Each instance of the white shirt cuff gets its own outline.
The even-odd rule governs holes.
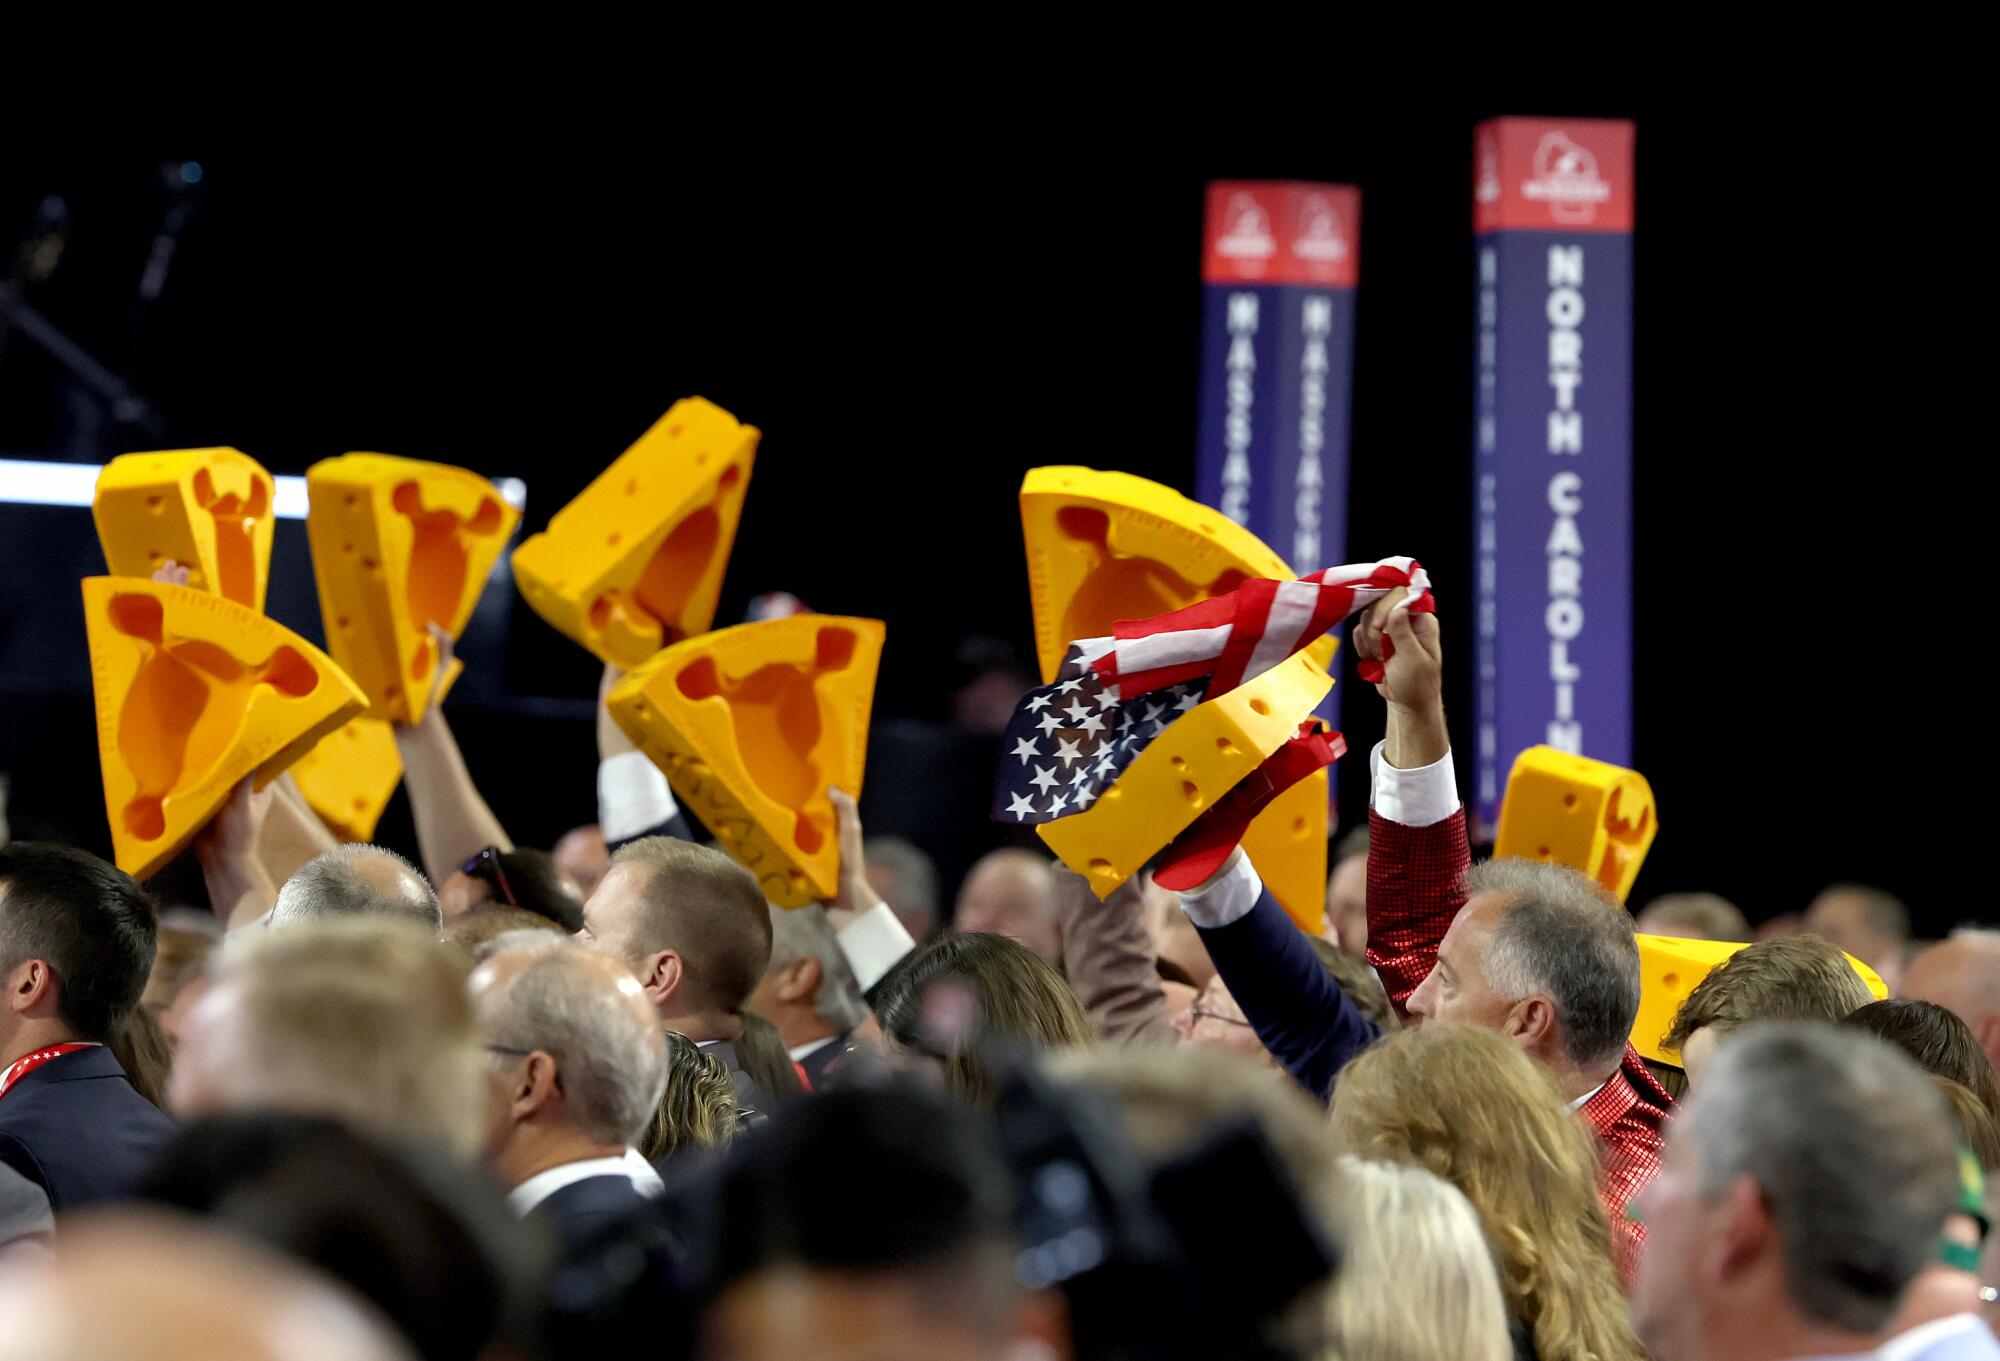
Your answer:
[[[1204,888],[1179,894],[1183,910],[1199,929],[1215,929],[1226,926],[1244,917],[1255,907],[1263,892],[1263,883],[1246,854],[1228,871]]]
[[[599,824],[606,841],[613,844],[637,836],[670,820],[679,810],[666,777],[643,751],[622,752],[601,761],[598,773]]]
[[[886,903],[879,903],[839,931],[837,941],[863,993],[873,987],[901,960],[916,948],[914,939]]]
[[[1461,805],[1449,751],[1433,764],[1411,769],[1400,769],[1389,765],[1383,755],[1385,743],[1378,743],[1371,753],[1372,796],[1371,807],[1386,820],[1410,827],[1424,827],[1443,822],[1459,810]]]

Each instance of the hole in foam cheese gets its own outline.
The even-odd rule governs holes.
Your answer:
[[[308,534],[330,653],[368,694],[372,718],[413,723],[423,716],[438,658],[427,626],[436,622],[456,638],[464,629],[494,563],[519,518],[487,479],[460,468],[379,454],[354,453],[321,462],[308,470]]]
[[[1249,578],[1292,579],[1294,569],[1246,528],[1167,487],[1136,476],[1075,466],[1054,466],[1030,470],[1021,486],[1020,499],[1039,663],[1045,683],[1054,679],[1071,640],[1109,634],[1117,621],[1143,619],[1228,592]],[[1324,771],[1293,786],[1253,822],[1242,843],[1273,894],[1302,928],[1317,933],[1324,921],[1328,780]],[[1326,637],[1308,650],[1322,669],[1331,668],[1336,642]]]
[[[260,613],[264,608],[274,521],[272,513],[273,481],[256,461],[230,447],[127,454],[114,459],[101,471],[92,501],[93,516],[110,572],[116,576],[148,578],[168,560],[189,569],[189,586],[214,592]]]
[[[885,629],[879,621],[826,615],[799,615],[722,629],[666,648],[624,677],[608,696],[609,712],[632,739],[666,774],[680,801],[714,833],[719,844],[756,876],[767,899],[785,908],[833,897],[838,887],[837,834],[828,785],[860,795],[875,680]]]
[[[662,647],[704,633],[711,627],[761,432],[699,397],[677,403],[550,522],[548,529],[525,540],[511,558],[515,579],[529,605],[551,625],[608,663],[630,670]]]
[[[147,878],[183,847],[225,801],[236,782],[253,773],[260,787],[366,705],[362,690],[324,653],[261,614],[211,592],[126,578],[85,578],[83,589],[103,783],[116,863],[137,878]]]
[[[1511,771],[1501,810],[1494,854],[1498,857],[1516,856],[1563,864],[1583,872],[1624,902],[1658,830],[1656,809],[1649,783],[1637,772],[1539,744],[1520,753]]]

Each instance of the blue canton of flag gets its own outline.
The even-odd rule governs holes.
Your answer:
[[[1204,678],[1160,689],[1122,702],[1072,646],[1055,682],[1028,693],[1003,737],[993,815],[996,820],[1024,824],[1040,823],[1084,810],[1111,786],[1142,749],[1177,717],[1201,703],[1208,683]]]

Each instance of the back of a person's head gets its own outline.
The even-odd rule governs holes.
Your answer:
[[[567,933],[573,933],[582,927],[582,901],[578,887],[558,866],[553,856],[539,849],[519,847],[498,854],[498,866],[513,894],[513,906],[551,922]]]
[[[143,1008],[156,1014],[170,1006],[183,987],[198,975],[210,956],[221,943],[220,932],[179,925],[170,920],[163,920],[157,933],[156,953],[141,1000]]]
[[[1813,929],[1815,912],[1824,914],[1830,904],[1844,900],[1853,903],[1855,919],[1866,932],[1890,942],[1907,942],[1911,937],[1911,928],[1908,906],[1896,895],[1876,886],[1851,882],[1831,884],[1816,897],[1807,914],[1807,929]]]
[[[868,1007],[857,980],[839,944],[838,937],[821,906],[814,904],[794,909],[768,908],[773,935],[768,969],[777,970],[808,958],[817,962],[820,981],[814,999],[814,1012],[821,1021],[843,1034],[866,1020]]]
[[[738,1112],[733,1082],[724,1063],[679,1032],[668,1031],[663,1033],[666,1044],[666,1080],[653,1118],[637,1145],[646,1160],[657,1163],[677,1154],[711,1152],[727,1147],[735,1130]]]
[[[1504,913],[1485,945],[1485,972],[1493,987],[1518,999],[1540,992],[1552,1000],[1570,1062],[1586,1070],[1616,1065],[1625,1048],[1640,1002],[1640,960],[1631,918],[1615,899],[1591,879],[1565,866],[1511,857],[1482,863],[1469,870],[1464,885],[1468,895],[1495,895],[1505,900]]]
[[[612,856],[613,870],[630,866],[639,874],[640,921],[628,945],[639,954],[673,949],[681,956],[684,973],[681,992],[686,1010],[739,1011],[766,971],[771,949],[771,932],[767,902],[750,873],[721,851],[673,837],[655,836],[625,844]]]
[[[1657,896],[1636,914],[1637,929],[1642,933],[1725,942],[1746,942],[1752,939],[1752,932],[1746,917],[1736,905],[1720,895],[1706,892],[1684,892]]]
[[[876,1009],[885,1033],[907,1050],[943,1058],[948,1082],[961,1095],[977,1103],[990,1103],[995,1087],[979,1052],[994,1043],[1030,1052],[1090,1044],[1095,1036],[1083,1011],[1061,974],[1027,947],[1008,937],[989,933],[951,934],[922,948],[885,981]]]
[[[83,1040],[109,1040],[138,1006],[155,958],[158,914],[150,898],[131,877],[99,858],[68,847],[44,843],[18,842],[0,846],[0,977],[31,961],[42,960],[56,980],[55,1005],[58,1018]]]
[[[319,854],[292,874],[283,884],[265,924],[271,928],[289,927],[311,921],[359,915],[380,915],[409,919],[427,925],[435,935],[443,926],[443,914],[433,890],[417,868],[391,850],[364,844],[345,844]]]
[[[417,1354],[367,1302],[326,1275],[236,1234],[166,1210],[120,1206],[87,1209],[65,1221],[60,1252],[16,1254],[0,1264],[0,1313],[11,1321],[0,1333],[0,1361],[415,1361]]]
[[[1389,1000],[1382,982],[1365,960],[1342,949],[1335,943],[1318,936],[1307,936],[1306,940],[1324,970],[1341,988],[1362,1014],[1383,1031],[1393,1031],[1401,1028],[1401,1022]]]
[[[1802,1020],[1837,1022],[1876,999],[1841,951],[1817,935],[1801,935],[1751,944],[1713,969],[1692,989],[1679,1008],[1663,1044],[1670,1049],[1684,1049],[1689,1035],[1713,1026],[1718,1036],[1755,1021]]]
[[[463,959],[418,923],[392,916],[368,914],[237,936],[217,959],[210,988],[187,1018],[171,1084],[176,1108],[188,1114],[270,1110],[333,1115],[389,1137],[428,1138],[457,1153],[477,1147],[483,1121],[484,1083]]]
[[[939,910],[937,873],[931,857],[913,843],[898,837],[868,837],[864,846],[864,859],[871,880],[899,918],[921,939],[936,925]]]
[[[2000,1119],[2000,1085],[1989,1059],[1964,1021],[1946,1008],[1928,1002],[1905,999],[1873,1001],[1850,1013],[1841,1023],[1867,1030],[1899,1048],[1924,1070],[1957,1083],[1973,1095],[1991,1118]]]
[[[1195,1154],[1205,1143],[1246,1122],[1254,1124],[1277,1157],[1289,1184],[1287,1200],[1300,1205],[1327,1243],[1345,1244],[1347,1187],[1322,1108],[1285,1075],[1221,1050],[1190,1047],[1119,1048],[1097,1046],[1052,1053],[1044,1066],[1049,1075],[1087,1097],[1108,1098],[1118,1114],[1119,1131],[1149,1169]],[[1335,1283],[1331,1275],[1268,1322],[1267,1342],[1304,1355],[1323,1334]],[[1236,1251],[1251,1254],[1257,1245],[1246,1238]]]
[[[742,1028],[733,1044],[741,1068],[777,1105],[802,1097],[806,1093],[781,1034],[773,1022],[753,1011],[744,1011],[741,1016]]]
[[[1807,1319],[1851,1333],[1874,1333],[1888,1321],[1905,1287],[1937,1249],[1941,1227],[1960,1190],[1955,1131],[1933,1083],[1902,1052],[1872,1036],[1827,1024],[1755,1023],[1718,1050],[1669,1137],[1689,1141],[1696,1158],[1697,1193],[1711,1204],[1746,1180],[1765,1207],[1781,1243],[1789,1299]]]
[[[564,934],[553,922],[535,913],[490,903],[486,903],[450,919],[445,926],[441,939],[477,960],[482,959],[487,946],[503,936],[536,934],[555,939],[563,938]]]
[[[616,961],[544,932],[523,932],[498,939],[503,948],[482,964],[470,982],[482,1037],[489,1046],[524,1053],[545,1052],[553,1058],[564,1101],[564,1117],[572,1128],[599,1145],[632,1145],[642,1136],[658,1105],[666,1077],[665,1048],[655,1013],[635,980]]]
[[[711,1257],[717,1281],[726,1284],[765,1269],[821,1270],[847,1277],[898,1275],[914,1283],[930,1308],[1001,1329],[1011,1290],[1009,1240],[1010,1183],[986,1120],[940,1097],[901,1087],[839,1090],[777,1111],[769,1123],[734,1145],[718,1188]]]
[[[1334,1089],[1332,1125],[1343,1152],[1422,1167],[1458,1186],[1478,1212],[1495,1257],[1510,1311],[1523,1321],[1543,1361],[1583,1358],[1636,1358],[1640,1355],[1612,1258],[1610,1227],[1597,1193],[1596,1148],[1546,1070],[1500,1033],[1471,1025],[1431,1023],[1392,1035],[1345,1066]]]
[[[1343,1251],[1329,1310],[1328,1340],[1338,1361],[1404,1361],[1417,1357],[1451,1357],[1455,1361],[1507,1361],[1513,1354],[1500,1282],[1476,1211],[1455,1186],[1418,1166],[1343,1157]]]
[[[185,1128],[163,1154],[137,1192],[138,1198],[196,1214],[340,1279],[379,1309],[426,1358],[474,1357],[499,1342],[539,1266],[535,1246],[482,1178],[431,1149],[378,1144],[325,1117],[261,1113],[198,1122]]]

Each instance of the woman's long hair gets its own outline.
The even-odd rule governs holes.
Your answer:
[[[1609,1224],[1595,1188],[1599,1162],[1590,1137],[1547,1073],[1499,1033],[1471,1026],[1430,1023],[1392,1036],[1345,1067],[1336,1086],[1331,1114],[1336,1137],[1349,1154],[1421,1166],[1457,1186],[1476,1209],[1495,1259],[1510,1312],[1522,1323],[1541,1361],[1643,1361],[1613,1261]]]
[[[990,1106],[998,1093],[984,1057],[994,1042],[1030,1053],[1089,1044],[1095,1039],[1090,1023],[1062,975],[1030,950],[1008,937],[983,932],[947,935],[922,948],[886,981],[876,1010],[886,1035],[905,1049],[943,1059],[948,1088],[975,1106]],[[926,1004],[935,987],[962,988],[976,1008],[968,1033],[941,1043]]]

